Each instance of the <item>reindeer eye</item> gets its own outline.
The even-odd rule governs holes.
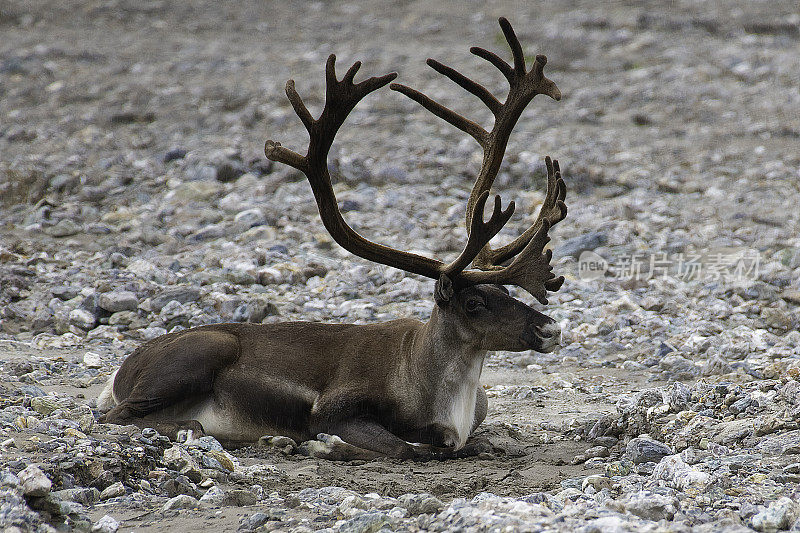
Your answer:
[[[483,306],[483,304],[480,300],[476,299],[470,299],[466,301],[465,307],[468,312],[474,311]]]

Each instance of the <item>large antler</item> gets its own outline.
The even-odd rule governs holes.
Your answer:
[[[352,229],[344,220],[338,208],[327,165],[327,156],[335,136],[347,116],[357,103],[367,95],[385,85],[396,77],[395,73],[370,78],[357,84],[352,82],[361,64],[357,62],[349,69],[341,81],[337,80],[335,72],[335,55],[330,55],[326,65],[326,103],[318,120],[313,118],[295,89],[293,79],[286,83],[286,93],[295,111],[309,132],[309,145],[307,154],[303,156],[270,140],[266,141],[265,154],[269,159],[287,164],[303,172],[310,182],[324,225],[335,241],[348,251],[362,258],[435,279],[444,274],[450,275],[456,282],[473,283],[467,273],[461,273],[488,241],[496,235],[513,214],[513,201],[505,211],[501,210],[500,198],[496,196],[493,214],[487,223],[481,217],[475,217],[471,224],[470,238],[461,255],[453,262],[447,265],[439,261],[415,254],[390,248],[367,240]],[[475,200],[482,214],[488,196],[488,191]]]
[[[303,156],[269,139],[265,145],[265,154],[269,159],[287,164],[303,172],[307,177],[312,188],[324,225],[335,241],[348,251],[362,258],[435,279],[447,274],[456,285],[469,285],[481,283],[510,283],[522,287],[543,303],[547,303],[546,291],[558,290],[564,278],[556,279],[549,264],[551,252],[544,253],[544,246],[549,239],[547,234],[550,224],[545,222],[521,247],[515,259],[508,266],[488,271],[465,270],[487,246],[488,242],[499,232],[513,214],[514,202],[502,211],[500,197],[496,196],[492,214],[488,222],[484,222],[483,215],[493,175],[484,191],[474,192],[470,198],[470,207],[478,216],[468,216],[468,241],[462,253],[451,263],[445,264],[437,260],[387,247],[367,240],[352,229],[344,220],[338,208],[327,165],[327,157],[334,138],[347,116],[357,103],[368,94],[384,86],[396,77],[395,73],[370,78],[360,83],[352,82],[361,65],[358,61],[349,69],[341,81],[337,80],[335,72],[335,55],[330,55],[326,65],[326,102],[319,119],[313,118],[296,91],[292,80],[287,82],[286,93],[295,111],[308,131],[310,139],[307,154]]]
[[[472,136],[484,150],[483,163],[467,204],[466,215],[467,228],[471,228],[471,222],[477,210],[477,201],[483,193],[490,190],[502,162],[510,134],[524,109],[537,94],[544,94],[560,101],[561,94],[555,83],[544,76],[543,71],[547,58],[543,55],[537,55],[532,70],[527,70],[521,45],[507,19],[500,18],[499,23],[513,54],[513,67],[495,54],[479,47],[471,47],[470,52],[492,63],[508,80],[510,88],[506,101],[501,104],[490,91],[478,83],[455,70],[432,59],[427,60],[428,65],[480,99],[494,113],[495,121],[491,132],[419,92],[404,85],[393,83],[389,87],[408,96],[439,117]],[[566,189],[559,172],[558,163],[553,164],[547,157],[548,181],[545,201],[534,224],[514,241],[496,250],[485,245],[473,263],[476,268],[493,269],[519,254],[540,230],[546,221],[552,226],[567,216],[564,201]]]

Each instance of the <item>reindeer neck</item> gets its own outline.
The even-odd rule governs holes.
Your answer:
[[[425,371],[423,375],[452,377],[458,379],[457,375],[468,372],[478,361],[482,362],[487,352],[476,342],[470,343],[465,341],[458,331],[456,325],[451,323],[443,313],[442,314],[435,305],[430,318],[418,331],[417,330],[410,356],[413,365]]]

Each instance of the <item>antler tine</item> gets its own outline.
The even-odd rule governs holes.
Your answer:
[[[396,83],[392,83],[389,88],[407,96],[421,105],[430,112],[473,137],[481,146],[487,145],[489,133],[479,125],[435,101],[418,91],[402,84]]]
[[[331,54],[326,62],[326,103],[318,119],[313,119],[296,90],[293,81],[287,82],[286,89],[287,96],[295,111],[309,133],[309,142],[307,154],[303,156],[269,139],[265,144],[265,153],[268,158],[291,166],[303,172],[309,180],[324,226],[338,244],[355,255],[371,261],[399,268],[410,272],[437,279],[442,271],[443,263],[433,259],[394,249],[369,241],[353,230],[345,221],[339,211],[327,164],[327,156],[336,134],[348,115],[361,99],[370,93],[386,85],[396,77],[396,73],[369,78],[359,83],[353,83],[354,78],[361,65],[358,61],[350,67],[341,81],[337,80],[335,69],[336,56]]]
[[[564,282],[564,276],[557,277],[553,274],[550,262],[552,258],[552,250],[544,250],[544,246],[551,240],[548,234],[550,224],[547,219],[543,219],[542,223],[531,238],[510,264],[497,270],[481,271],[468,271],[463,273],[463,277],[470,283],[483,283],[512,284],[520,287],[528,292],[544,305],[548,304],[547,291],[553,292],[558,290]]]
[[[433,69],[449,78],[463,88],[478,97],[492,112],[495,116],[500,113],[502,109],[502,105],[490,91],[480,84],[462,74],[454,69],[439,62],[433,59],[428,59],[426,63]]]
[[[496,265],[501,265],[520,253],[540,227],[543,220],[547,220],[550,228],[565,218],[567,214],[567,207],[565,203],[566,187],[561,175],[558,161],[546,156],[545,161],[547,172],[547,186],[545,198],[534,223],[522,234],[510,243],[494,250],[485,249],[480,259],[485,262],[480,267],[489,268]]]
[[[491,63],[503,74],[510,83],[512,83],[514,78],[514,69],[501,58],[492,52],[480,47],[475,46],[470,48],[471,53]]]
[[[544,76],[543,69],[547,61],[545,56],[538,55],[531,70],[527,70],[522,47],[510,23],[504,18],[500,18],[499,23],[513,56],[513,66],[495,54],[479,47],[471,47],[471,52],[493,64],[508,80],[510,88],[506,101],[501,104],[497,98],[483,86],[452,68],[432,59],[427,60],[428,65],[480,99],[495,115],[495,124],[490,132],[416,90],[397,83],[390,84],[390,88],[408,96],[436,115],[475,138],[484,150],[483,164],[467,203],[466,214],[467,229],[471,229],[474,214],[477,210],[477,202],[483,193],[490,190],[502,162],[510,134],[524,109],[536,94],[546,94],[558,101],[562,96],[556,85]],[[492,269],[522,250],[537,228],[532,228],[512,244],[501,248],[499,252],[491,249],[487,244],[472,263],[479,268]],[[553,184],[548,184],[548,198],[563,196],[559,191],[564,186],[557,181]],[[556,217],[548,213],[551,223],[556,221]]]
[[[512,51],[514,62],[514,69],[518,75],[520,74],[524,75],[526,72],[524,54],[520,43],[510,23],[505,17],[499,18],[499,23],[506,39]]]
[[[483,217],[484,208],[489,195],[488,190],[481,195],[476,204],[476,209],[479,216],[473,217],[467,244],[461,254],[452,262],[443,268],[443,272],[451,277],[463,271],[474,259],[480,251],[502,228],[508,221],[514,212],[515,206],[513,200],[505,210],[501,210],[501,200],[499,195],[495,195],[495,202],[492,214],[488,222],[484,222]]]

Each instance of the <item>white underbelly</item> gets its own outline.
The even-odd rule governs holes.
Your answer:
[[[169,413],[162,413],[162,416],[166,414],[173,420],[196,420],[201,424],[205,433],[221,440],[256,442],[261,436],[283,434],[279,429],[262,423],[255,423],[247,419],[232,409],[226,409],[218,403],[211,397],[182,409],[178,408]]]

